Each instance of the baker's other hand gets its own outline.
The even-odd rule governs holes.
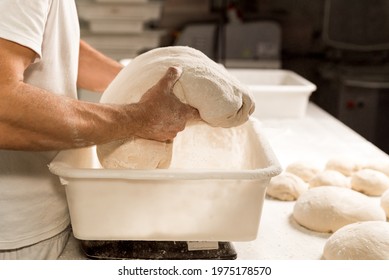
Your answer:
[[[182,74],[182,69],[178,67],[170,67],[162,78],[151,88],[144,94],[138,104],[141,116],[139,117],[141,127],[136,134],[138,137],[160,141],[165,141],[172,140],[180,131],[184,130],[187,122],[193,120],[200,120],[200,118],[198,110],[188,105],[181,102],[173,93],[174,86],[180,78]]]

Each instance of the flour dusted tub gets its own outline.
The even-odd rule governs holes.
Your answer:
[[[72,224],[75,237],[82,240],[135,240],[174,241],[247,241],[255,239],[257,235],[266,188],[271,178],[281,172],[280,165],[261,131],[259,122],[253,118],[243,125],[228,129],[211,127],[205,124],[190,126],[178,135],[174,142],[172,163],[170,169],[148,170],[114,169],[104,169],[100,166],[94,147],[63,151],[59,153],[49,166],[51,172],[59,176],[66,189]]]
[[[249,88],[255,102],[256,106],[253,116],[260,118],[301,118],[305,116],[307,106],[312,92],[316,90],[316,85],[294,72],[289,70],[275,69],[233,69],[227,69],[229,73],[235,77]]]

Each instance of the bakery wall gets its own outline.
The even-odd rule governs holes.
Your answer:
[[[279,63],[275,63],[265,66],[293,70],[317,85],[317,89],[311,96],[311,100],[385,151],[389,153],[389,129],[379,129],[383,126],[388,128],[389,110],[388,94],[389,89],[383,85],[389,84],[389,52],[380,53],[378,57],[369,58],[369,53],[363,53],[364,60],[356,64],[335,50],[324,43],[323,36],[323,28],[325,0],[232,0],[228,1],[218,0],[162,0],[158,15],[139,17],[133,18],[130,14],[122,15],[125,19],[123,23],[138,21],[138,29],[121,32],[116,28],[114,33],[110,31],[94,33],[91,29],[91,21],[80,16],[83,37],[95,45],[103,52],[115,59],[131,58],[153,47],[174,45],[183,33],[184,29],[190,25],[203,24],[219,25],[227,19],[220,9],[221,5],[227,2],[234,5],[238,19],[244,22],[274,22],[281,28],[281,35],[279,57]],[[373,89],[359,86],[349,87],[347,79],[357,80],[364,85],[373,85]],[[76,0],[77,3],[85,3],[99,5],[103,2],[115,2],[107,0]],[[122,5],[131,7],[133,1],[128,0]],[[96,37],[101,37],[106,41],[99,45]],[[372,67],[374,74],[373,81],[369,77]],[[156,2],[149,0],[136,0],[147,3]],[[357,58],[362,57],[360,53],[352,54]],[[232,21],[237,19],[227,12]],[[255,66],[261,68],[262,64]],[[348,75],[345,79],[344,72]],[[203,41],[207,43],[208,38]]]

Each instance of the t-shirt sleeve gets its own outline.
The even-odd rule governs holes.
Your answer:
[[[51,0],[0,0],[0,7],[1,14],[0,21],[0,38],[2,38],[19,44],[29,48],[38,54],[39,58],[41,58],[42,52],[42,45],[43,37]]]

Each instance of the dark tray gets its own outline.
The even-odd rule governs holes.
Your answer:
[[[135,259],[158,260],[177,260],[200,259],[232,260],[237,258],[237,254],[231,242],[219,242],[219,249],[205,250],[198,250],[192,251],[188,250],[188,244],[184,241],[174,242],[176,241],[90,241],[80,240],[82,250],[87,257],[91,259]]]

